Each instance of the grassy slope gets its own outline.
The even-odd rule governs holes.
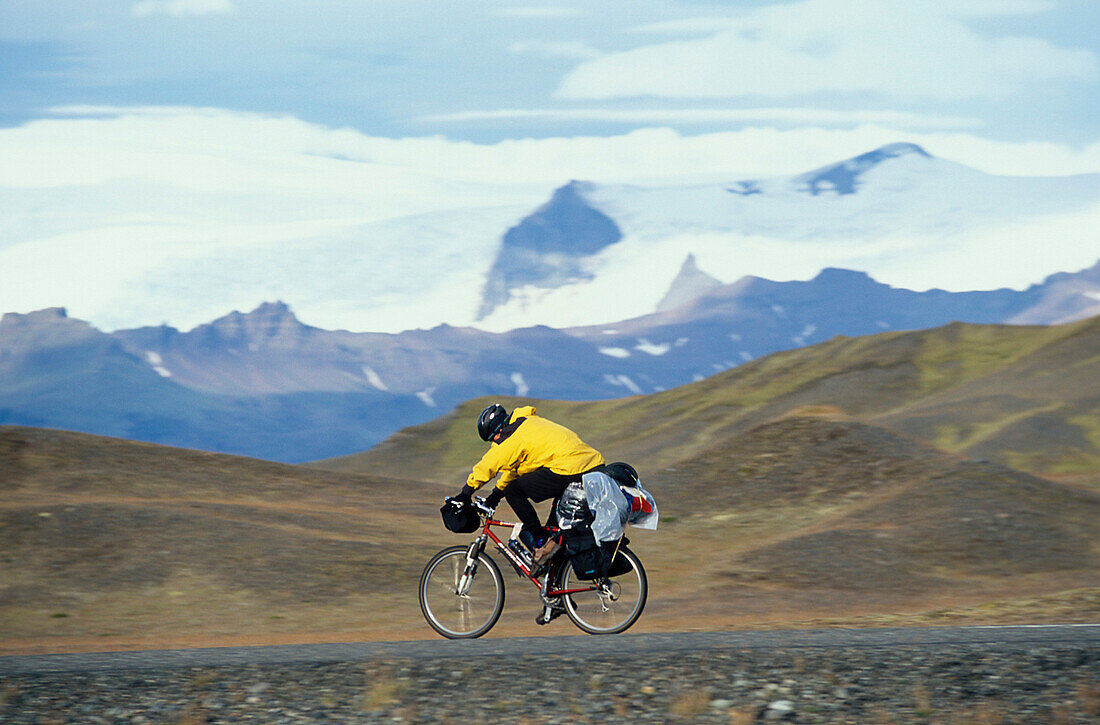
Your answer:
[[[414,599],[417,577],[432,551],[466,539],[444,533],[437,519],[440,486],[306,470],[263,462],[59,432],[11,427],[0,429],[0,565],[0,652],[288,641],[411,638],[430,637]],[[664,471],[650,482],[662,505],[661,530],[631,535],[649,571],[653,595],[638,631],[888,622],[929,623],[950,615],[973,622],[1090,620],[1100,616],[1100,495],[937,451],[872,425],[822,418],[790,417],[718,441],[682,466]],[[528,620],[537,607],[532,591],[505,570],[510,602],[495,635],[561,634],[567,627],[540,629]]]
[[[836,339],[807,348],[775,354],[703,381],[650,396],[586,403],[537,401],[540,412],[571,426],[610,457],[630,460],[650,472],[691,457],[713,441],[797,410],[831,409],[838,414],[881,424],[952,452],[972,454],[1035,472],[1096,473],[1100,468],[1100,317],[1060,327],[1026,327],[954,324],[933,330]],[[488,400],[476,400],[459,407],[448,417],[402,431],[372,451],[313,464],[334,470],[371,472],[457,482],[485,448],[471,432],[476,415]]]
[[[1077,612],[1087,617],[1100,615],[1100,589],[1091,589],[1100,578],[1100,494],[1030,476],[999,465],[947,454],[875,426],[849,421],[792,416],[715,443],[688,462],[654,476],[653,485],[672,520],[662,534],[680,533],[702,544],[712,562],[703,573],[687,554],[668,564],[671,577],[707,594],[695,600],[720,601],[728,610],[766,618],[830,618],[840,612],[861,617],[940,611],[946,608],[1062,593],[1071,599],[1085,592],[1095,599]],[[1050,613],[1035,607],[1029,615],[1041,620]],[[986,608],[985,616],[999,615],[1000,607]]]
[[[375,628],[394,612],[415,608],[415,584],[424,560],[439,547],[439,533],[424,524],[443,494],[437,485],[313,471],[285,465],[79,434],[7,426],[0,433],[0,639],[89,638],[121,644],[167,638]]]

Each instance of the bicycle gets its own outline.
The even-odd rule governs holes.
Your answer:
[[[450,639],[477,638],[489,631],[496,623],[503,611],[505,596],[504,580],[499,567],[485,552],[489,540],[523,579],[527,579],[538,588],[544,611],[540,616],[550,622],[553,610],[560,608],[577,627],[590,634],[613,634],[623,632],[638,620],[646,603],[648,588],[646,573],[638,557],[619,539],[613,560],[621,574],[589,581],[578,579],[564,550],[542,567],[537,567],[524,556],[515,551],[493,532],[493,527],[512,527],[508,542],[517,541],[522,524],[499,521],[481,497],[474,497],[472,504],[482,519],[480,535],[467,546],[448,547],[435,554],[425,567],[419,583],[419,602],[426,621],[436,632]]]

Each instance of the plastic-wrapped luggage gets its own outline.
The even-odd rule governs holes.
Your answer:
[[[591,518],[584,485],[582,482],[575,482],[568,485],[558,502],[556,510],[558,526],[563,530],[572,529],[588,522]]]
[[[649,530],[656,530],[658,522],[658,512],[654,497],[639,484],[629,487],[624,487],[605,473],[595,471],[583,475],[581,483],[570,484],[558,503],[557,510],[558,524],[564,531],[588,522],[597,542],[617,541],[622,535],[626,524]],[[583,489],[583,502],[580,496]]]

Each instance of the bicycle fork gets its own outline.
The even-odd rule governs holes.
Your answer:
[[[472,582],[473,577],[478,567],[478,558],[484,549],[486,538],[484,535],[472,541],[467,550],[465,566],[456,587],[456,595],[466,597]]]

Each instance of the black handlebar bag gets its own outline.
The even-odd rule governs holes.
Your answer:
[[[442,519],[445,527],[450,531],[456,533],[472,533],[480,528],[481,522],[480,517],[470,504],[457,504],[453,502],[447,502],[440,509]]]

